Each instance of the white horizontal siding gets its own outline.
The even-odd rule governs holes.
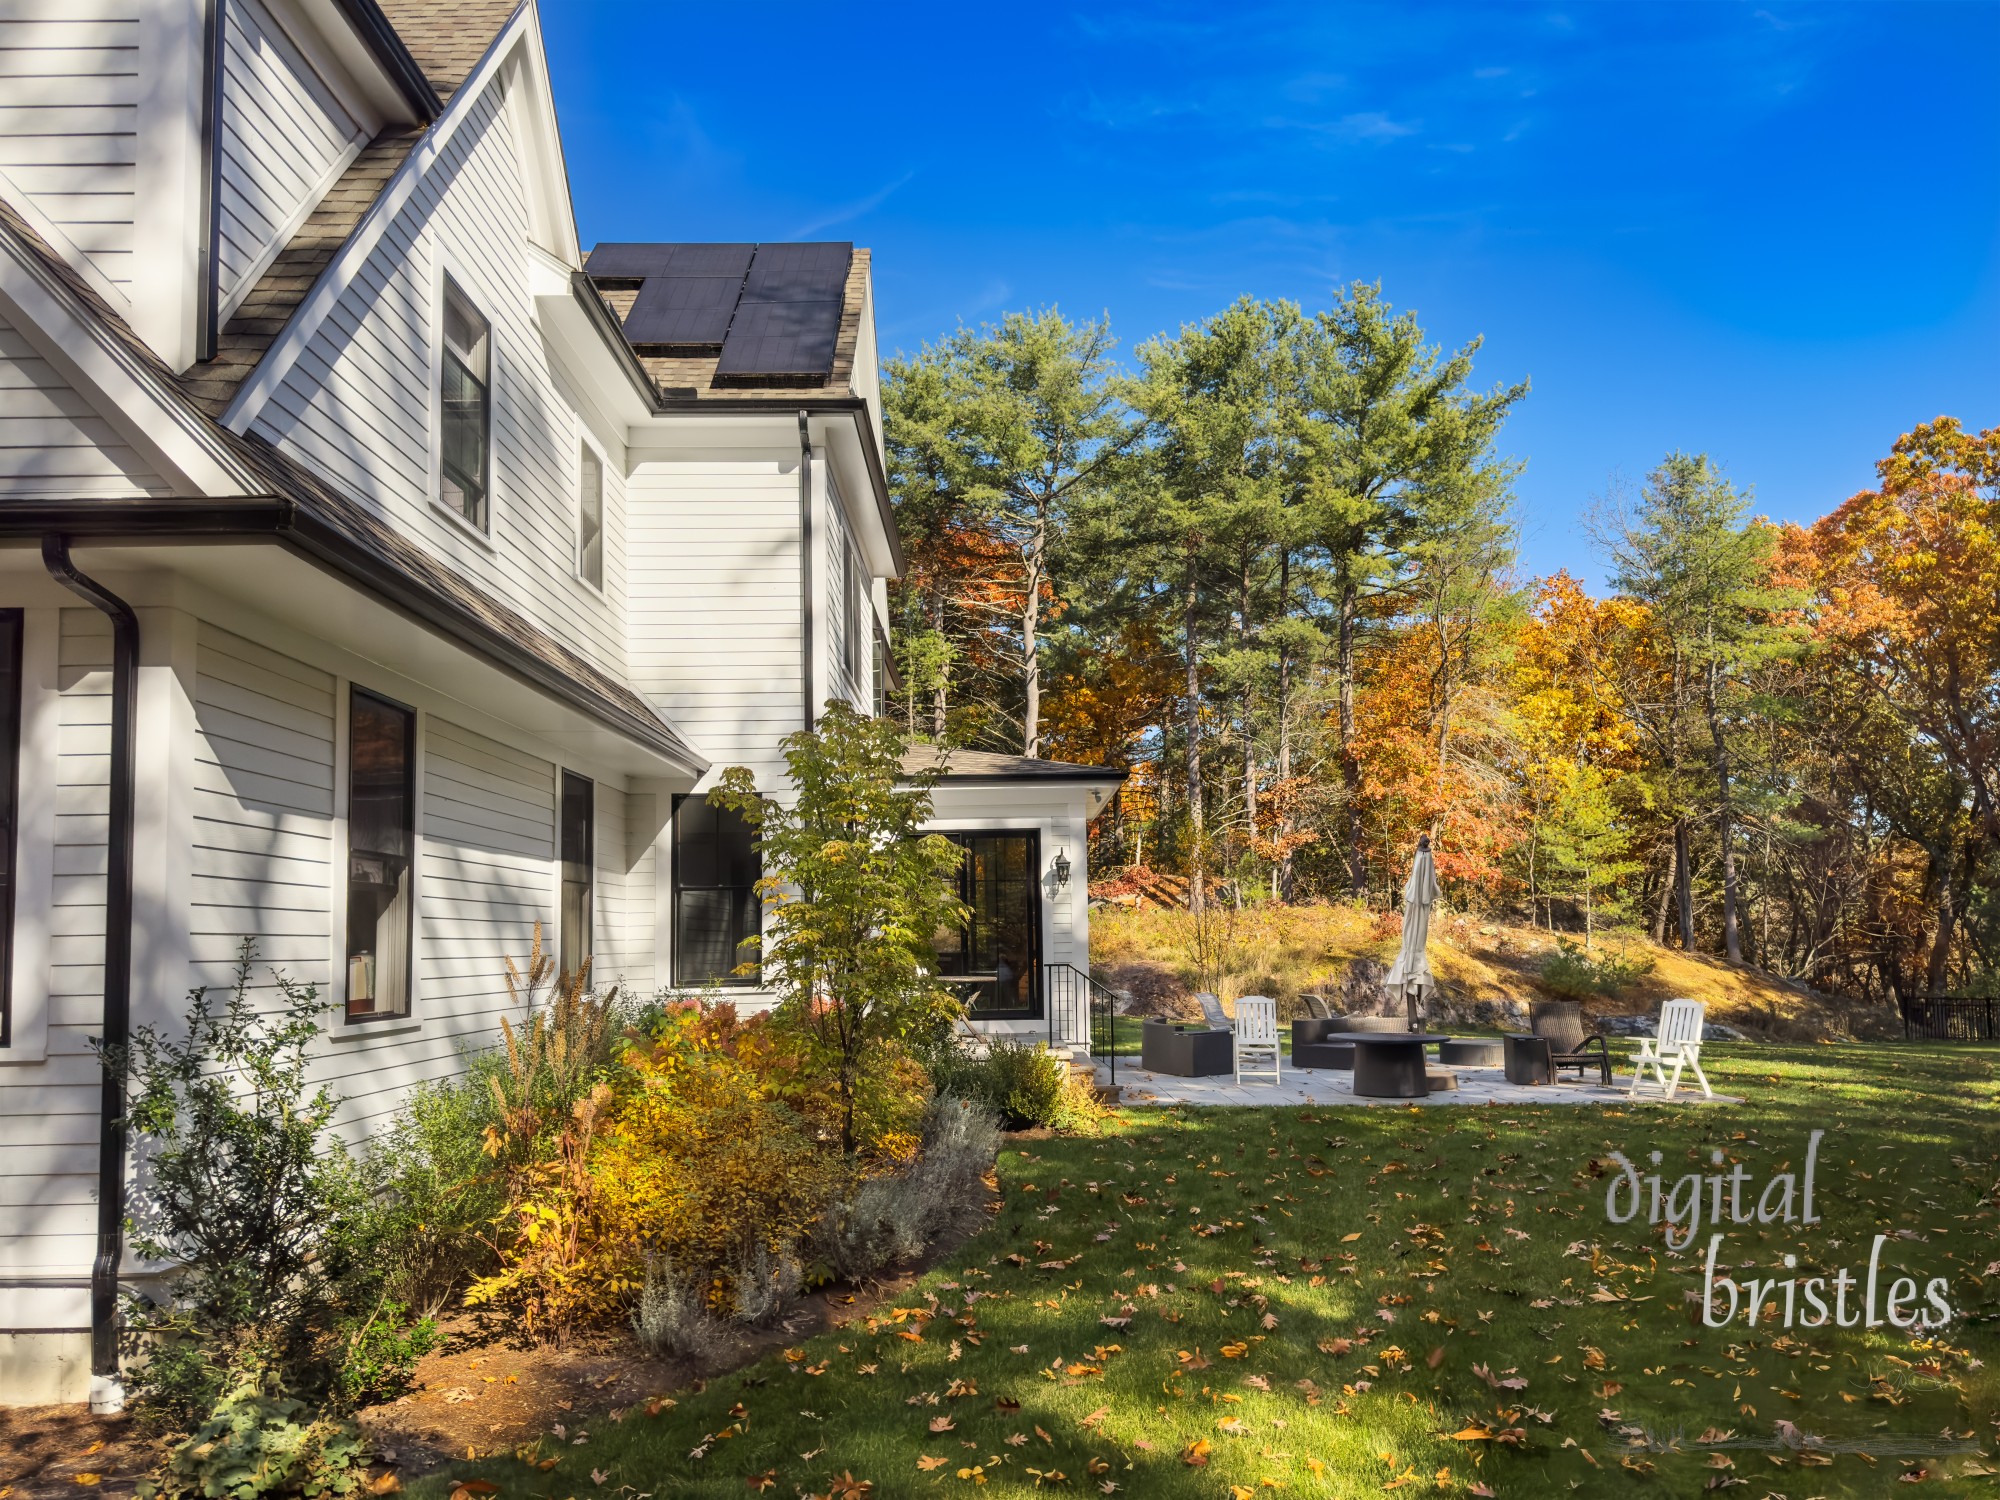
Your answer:
[[[225,309],[251,282],[360,146],[363,129],[320,80],[258,0],[226,0],[222,58],[219,184],[217,203],[218,292]]]
[[[0,319],[0,495],[59,498],[164,494],[168,489],[80,393],[73,389],[15,328]],[[0,95],[4,95],[6,80],[0,78]]]
[[[331,999],[331,894],[340,865],[335,844],[335,681],[333,676],[205,623],[199,626],[194,710],[198,733],[191,763],[194,842],[187,913],[196,968],[188,983],[227,986],[233,952],[246,937],[255,944],[259,984],[273,967]]]
[[[138,0],[10,0],[0,7],[0,172],[4,172],[109,280],[123,285],[132,281],[140,31]]]
[[[528,295],[530,226],[523,166],[504,99],[504,81],[496,79],[458,127],[266,404],[252,415],[252,430],[315,468],[463,574],[616,676],[625,672],[621,499],[617,455],[606,468],[606,586],[602,594],[574,577],[579,450],[574,409],[558,386]],[[493,488],[490,547],[434,506],[430,425],[437,288],[448,273],[493,326]]]
[[[618,788],[598,783],[595,789],[595,886],[593,983],[600,988],[617,984],[628,997],[649,998],[654,988],[654,883],[650,825],[635,830],[634,819],[645,812],[649,798],[629,796]]]
[[[746,450],[741,456],[676,459],[647,456],[636,461],[628,483],[631,680],[721,768],[743,763],[764,774],[783,770],[778,741],[801,726],[798,455]]]
[[[46,1062],[0,1072],[0,1206],[0,1277],[9,1272],[87,1271],[94,1249],[94,1195],[100,1076],[88,1039],[101,1031],[107,835],[109,811],[110,627],[95,609],[61,610],[58,681],[60,700],[49,976],[50,1016]]]

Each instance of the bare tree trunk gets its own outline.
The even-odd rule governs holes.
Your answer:
[[[1029,759],[1040,758],[1039,726],[1041,691],[1038,648],[1039,592],[1045,569],[1046,518],[1038,511],[1024,555],[1026,567],[1025,592],[1021,612],[1024,695],[1023,736],[1023,755]]]
[[[1351,896],[1356,902],[1366,898],[1366,866],[1363,854],[1361,798],[1361,772],[1353,743],[1355,731],[1354,700],[1355,640],[1358,607],[1357,588],[1352,579],[1344,580],[1340,597],[1337,646],[1338,713],[1341,767],[1345,794],[1346,844]]]
[[[1246,852],[1253,860],[1258,828],[1258,792],[1254,720],[1254,692],[1247,679],[1242,697],[1243,784]],[[1251,613],[1254,584],[1251,555],[1246,549],[1239,581],[1239,643],[1247,650],[1251,641]],[[1241,907],[1241,875],[1237,879],[1237,906]]]
[[[948,715],[948,671],[940,670],[933,688],[932,700],[932,739],[939,744],[944,744]],[[943,591],[941,587],[933,593],[933,628],[941,638],[945,630],[945,604]]]
[[[1183,607],[1184,620],[1186,755],[1185,790],[1190,834],[1189,911],[1199,917],[1204,907],[1205,846],[1204,799],[1201,752],[1198,610],[1199,598],[1195,538],[1189,538],[1185,566]]]
[[[1692,895],[1692,867],[1689,828],[1686,818],[1677,818],[1674,827],[1676,871],[1675,876],[1675,892],[1679,908],[1679,928],[1681,944],[1684,951],[1692,951],[1694,946]]]
[[[1667,920],[1676,888],[1676,852],[1673,846],[1669,846],[1667,857],[1667,868],[1661,884],[1659,901],[1655,913],[1652,930],[1652,940],[1656,946],[1664,946]]]
[[[1730,762],[1720,717],[1717,688],[1718,667],[1711,655],[1706,676],[1706,710],[1714,752],[1719,801],[1718,814],[1723,880],[1723,924],[1725,954],[1731,962],[1741,963],[1742,957],[1738,908],[1739,897],[1737,871],[1733,846],[1734,838]]]

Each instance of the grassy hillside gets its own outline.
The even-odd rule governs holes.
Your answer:
[[[1213,988],[1227,1000],[1249,993],[1279,998],[1284,1014],[1301,994],[1335,992],[1348,965],[1359,957],[1392,962],[1400,940],[1400,917],[1343,905],[1253,907],[1215,917],[1204,935],[1185,911],[1104,906],[1092,913],[1092,963],[1116,987],[1130,990],[1149,1008],[1193,1013],[1190,997],[1199,988]],[[1621,935],[1598,941],[1606,950],[1634,960],[1651,960],[1652,970],[1614,998],[1591,1002],[1597,1014],[1650,1013],[1665,999],[1686,997],[1707,1002],[1709,1018],[1778,1040],[1883,1035],[1895,1027],[1893,1012],[1852,1006],[1753,968],[1654,945],[1640,937]],[[1445,912],[1433,924],[1429,961],[1440,982],[1470,999],[1544,998],[1539,968],[1557,946],[1554,933]],[[1214,952],[1208,964],[1199,961],[1203,943]],[[1204,970],[1220,982],[1201,983]]]

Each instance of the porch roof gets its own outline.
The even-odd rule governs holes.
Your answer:
[[[910,776],[936,770],[941,781],[998,783],[1015,781],[1060,782],[1113,787],[1127,779],[1129,772],[1123,768],[1098,766],[965,749],[949,749],[921,744],[910,749],[903,757],[903,771]]]

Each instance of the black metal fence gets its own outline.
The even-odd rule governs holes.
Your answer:
[[[2000,1003],[1991,998],[1976,999],[1962,997],[1920,997],[1905,1001],[1902,1010],[1907,1039],[1918,1040],[2000,1042]]]
[[[1102,1059],[1111,1073],[1107,1081],[1115,1087],[1115,997],[1112,991],[1082,970],[1065,963],[1044,963],[1039,968],[1051,1046],[1060,1045],[1086,1038],[1092,1059]]]

